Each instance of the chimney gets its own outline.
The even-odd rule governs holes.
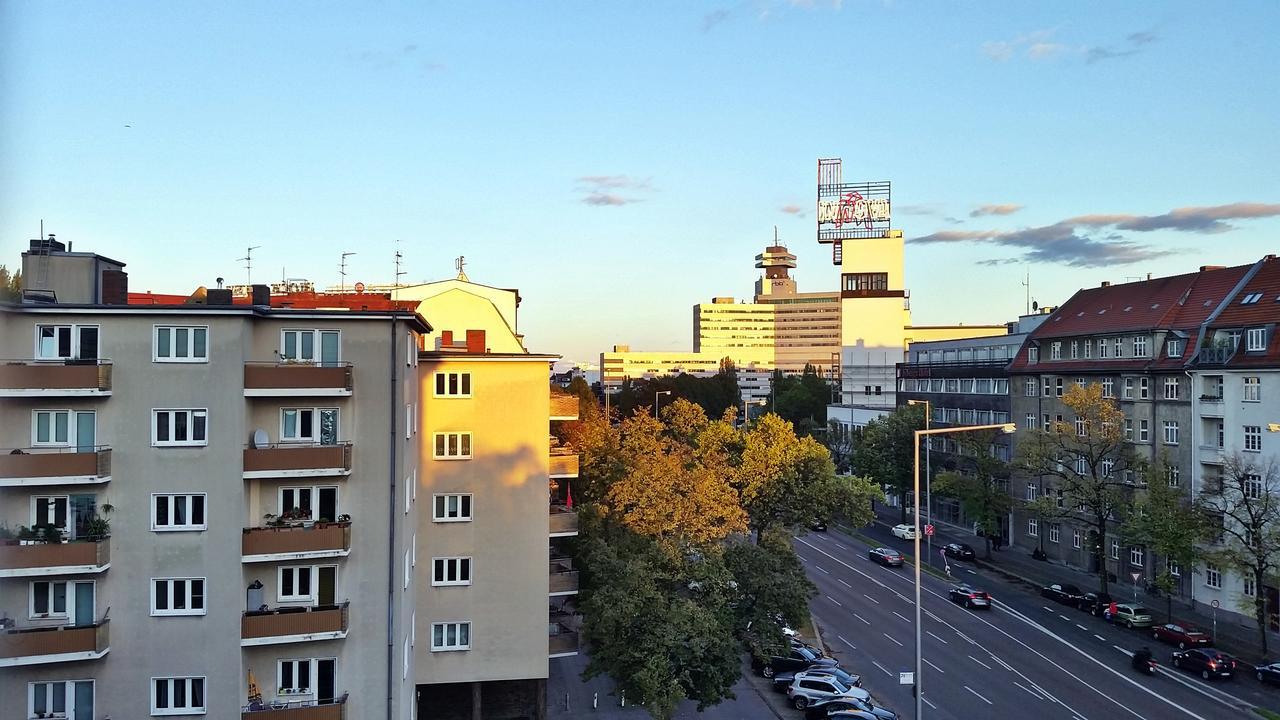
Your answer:
[[[453,345],[453,334],[451,330],[441,330],[440,344],[442,348],[447,348]]]
[[[1102,281],[1100,287],[1105,288],[1110,286],[1111,285],[1110,281]]]
[[[208,305],[219,305],[226,306],[233,305],[231,289],[221,288],[207,290],[205,303]]]
[[[485,330],[472,330],[468,329],[466,332],[466,347],[468,353],[478,354],[482,354],[486,352],[485,343]]]
[[[128,305],[128,290],[127,275],[124,271],[112,269],[103,269],[102,274],[101,302],[106,305]]]
[[[1224,269],[1225,266],[1215,265],[1204,265],[1199,268],[1200,272],[1219,270]]]
[[[254,306],[270,306],[270,290],[267,285],[255,284],[251,286],[251,301]]]

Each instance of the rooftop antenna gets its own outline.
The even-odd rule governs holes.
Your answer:
[[[1030,315],[1032,311],[1030,291],[1029,268],[1024,272],[1026,272],[1024,281],[1021,283],[1026,289],[1026,310],[1025,314]]]
[[[340,267],[340,293],[345,293],[345,285],[347,258],[358,253],[354,252],[345,252],[341,254]]]
[[[237,261],[244,262],[246,271],[246,284],[251,286],[252,251],[261,247],[262,246],[253,246],[247,248],[246,255],[245,257],[237,259]]]
[[[455,266],[457,270],[457,279],[466,282],[470,282],[465,272],[464,269],[466,263],[465,256],[459,256],[455,261]]]
[[[398,239],[396,241],[397,247],[394,254],[395,262],[394,287],[401,287],[400,277],[407,274],[407,271],[402,271],[401,267],[403,255],[399,248],[400,241],[402,240]]]

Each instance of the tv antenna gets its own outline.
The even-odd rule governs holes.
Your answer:
[[[1021,283],[1026,289],[1026,313],[1024,314],[1030,315],[1032,311],[1032,306],[1030,294],[1030,288],[1029,269],[1026,270],[1025,278]]]
[[[398,239],[396,241],[397,246],[394,254],[395,260],[395,270],[393,283],[395,287],[401,287],[400,277],[407,274],[407,271],[402,271],[401,268],[403,258],[403,254],[398,247],[402,240]]]
[[[252,251],[261,247],[262,246],[253,246],[247,248],[246,255],[245,257],[237,259],[237,261],[245,263],[246,275],[246,284],[251,286]]]
[[[469,279],[465,273],[464,268],[466,263],[465,256],[459,256],[455,261],[455,266],[457,270],[457,279],[465,282],[469,282]]]
[[[340,267],[340,292],[345,294],[345,279],[347,274],[346,269],[348,257],[357,254],[356,252],[345,252],[341,254]]]

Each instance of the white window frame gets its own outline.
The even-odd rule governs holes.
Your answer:
[[[74,581],[48,579],[46,580],[34,580],[28,583],[28,619],[32,620],[43,619],[65,619],[70,617],[70,607],[74,600]],[[47,612],[40,613],[35,606],[35,587],[41,584],[48,585],[48,599],[49,607]],[[56,610],[54,602],[55,594],[54,590],[56,585],[61,585],[63,589],[63,607],[61,611]]]
[[[280,335],[279,356],[282,361],[304,364],[321,364],[320,358],[322,339],[322,333],[332,332],[338,334],[338,356],[334,362],[342,363],[342,333],[341,329],[321,328],[281,328]],[[291,358],[286,357],[286,338],[288,333],[298,333],[296,348],[300,356],[302,347],[302,333],[312,333],[312,357],[306,358],[301,357]]]
[[[1165,476],[1166,484],[1170,487],[1180,487],[1180,468],[1176,465],[1168,465],[1165,469]]]
[[[1246,352],[1259,351],[1264,351],[1266,348],[1266,332],[1265,328],[1248,328],[1246,331]]]
[[[45,686],[46,700],[52,704],[54,686],[60,686],[63,697],[64,711],[55,715],[52,710],[42,710],[38,712],[47,713],[43,717],[65,720],[76,716],[75,695],[75,684],[80,683],[89,683],[96,698],[96,687],[94,679],[74,679],[70,680],[60,680],[27,682],[27,718],[40,718],[35,707],[36,686]]]
[[[1167,557],[1166,562],[1166,568],[1169,575],[1173,577],[1181,577],[1181,570],[1180,566],[1176,560]]]
[[[208,363],[209,339],[209,325],[153,325],[152,339],[153,343],[152,363]],[[187,330],[186,357],[181,357],[174,354],[177,349],[177,330]],[[170,340],[169,344],[170,356],[161,356],[160,351],[160,335],[162,331],[168,332]],[[204,356],[195,356],[196,344],[195,340],[197,332],[202,332],[204,336]]]
[[[1141,547],[1135,546],[1130,548],[1130,555],[1129,564],[1133,567],[1140,567],[1145,568],[1145,550]]]
[[[35,347],[33,357],[38,360],[72,360],[81,358],[81,330],[90,328],[97,329],[97,357],[102,358],[102,337],[101,326],[96,324],[44,323],[39,323],[34,328],[34,341]],[[55,346],[57,345],[56,334],[56,328],[67,328],[70,335],[70,355],[65,356],[57,354],[56,346],[53,355],[47,355],[42,352],[41,335],[42,328],[55,328]]]
[[[152,577],[150,581],[150,615],[154,617],[169,616],[202,616],[207,614],[207,578],[201,577],[167,578],[163,577]],[[158,591],[157,584],[163,584],[166,608],[158,608]],[[175,599],[180,598],[186,607],[182,608],[175,608]],[[198,594],[194,588],[198,581],[200,589]],[[199,607],[194,607],[198,601]]]
[[[1145,336],[1135,336],[1132,341],[1133,347],[1133,357],[1147,357],[1148,338]]]
[[[474,438],[472,432],[438,432],[433,434],[432,451],[433,460],[469,460],[473,458],[474,448]],[[439,441],[443,437],[445,454],[439,454]],[[454,455],[448,452],[455,441],[458,452]],[[465,438],[466,450],[463,454],[463,438]]]
[[[335,433],[334,444],[341,443],[341,412],[339,407],[280,407],[279,436],[281,443],[311,444],[320,444],[320,417],[322,412],[332,411],[335,415]],[[303,425],[302,418],[302,412],[312,412],[311,429],[311,436],[305,436],[298,434],[291,436],[286,436],[286,414],[289,410],[297,413],[297,419],[295,423],[295,432],[300,432]]]
[[[1254,578],[1246,575],[1241,578],[1242,582],[1242,594],[1247,597],[1253,597],[1256,593],[1256,582]]]
[[[151,447],[203,447],[208,445],[209,424],[207,408],[157,408],[151,410]],[[204,421],[204,438],[197,440],[191,439],[179,441],[173,439],[177,413],[185,413],[187,417],[187,428],[189,437],[194,437],[196,426],[195,421],[197,417],[202,417]],[[170,439],[162,441],[158,439],[158,425],[162,413],[168,417]]]
[[[207,684],[205,676],[189,676],[185,677],[151,677],[150,682],[150,698],[151,716],[188,715],[200,715],[207,714]],[[192,689],[198,684],[200,688],[200,695],[205,704],[198,706],[189,705],[179,708],[172,707],[162,708],[157,706],[157,685],[160,681],[168,684],[168,697],[171,705],[174,694],[174,689],[178,683],[183,683],[183,697],[189,701],[193,694]]]
[[[1205,566],[1205,585],[1210,588],[1221,589],[1222,585],[1221,569],[1215,565],[1210,563]]]
[[[1261,452],[1262,448],[1262,426],[1242,425],[1243,435],[1243,451],[1248,452]]]
[[[1117,360],[1123,357],[1123,338],[1119,337],[1115,337],[1113,342],[1114,344],[1114,356]]]
[[[299,698],[306,698],[315,696],[319,670],[318,663],[322,660],[334,660],[336,670],[336,657],[313,657],[309,658],[277,658],[276,693],[278,697]],[[284,682],[284,670],[286,663],[291,667],[292,681],[295,687],[285,687]],[[299,675],[298,669],[306,667],[308,687],[297,687]]]
[[[1178,421],[1163,421],[1163,445],[1174,446],[1179,445],[1180,435],[1180,427]]]
[[[455,372],[441,371],[433,374],[432,383],[432,392],[434,398],[459,399],[472,398],[472,372]],[[457,392],[450,392],[453,382],[456,382]],[[439,392],[443,381],[444,392]]]
[[[64,448],[75,447],[77,442],[78,415],[85,414],[94,416],[95,430],[96,437],[96,411],[78,411],[64,408],[48,409],[41,408],[31,410],[31,447],[60,447]],[[48,440],[41,441],[39,437],[39,419],[41,415],[49,415],[50,436]],[[65,439],[58,441],[56,432],[57,426],[56,418],[60,415],[65,415],[66,419],[65,432]]]
[[[1164,381],[1164,400],[1176,400],[1180,399],[1180,384],[1177,377],[1166,377]]]
[[[1050,360],[1061,360],[1062,341],[1055,341],[1051,343],[1050,352]]]
[[[1098,340],[1098,359],[1107,359],[1109,356],[1109,346],[1105,337]]]
[[[1260,402],[1261,396],[1261,389],[1260,376],[1247,376],[1243,378],[1243,396],[1242,398],[1244,402]]]
[[[155,532],[176,532],[203,531],[208,529],[208,504],[207,493],[200,492],[196,493],[151,493],[151,530]],[[201,523],[189,522],[185,524],[178,524],[172,522],[179,499],[185,500],[187,521],[191,521],[194,517],[194,498],[201,497],[201,513],[204,517]],[[163,498],[168,506],[168,515],[171,522],[161,525],[158,521],[157,502]]]
[[[1102,379],[1101,383],[1102,387],[1102,397],[1107,398],[1115,398],[1114,389],[1114,378],[1107,377]]]
[[[447,622],[432,622],[431,652],[465,651],[471,649],[471,621],[451,621]],[[459,639],[465,626],[466,632],[466,645],[458,640],[451,645],[448,641],[449,629],[453,630],[455,639]],[[437,643],[437,628],[441,634],[441,642]]]
[[[454,586],[468,586],[472,584],[472,558],[467,556],[432,557],[432,572],[431,585],[439,587]],[[453,580],[448,579],[452,574]]]
[[[1079,528],[1073,528],[1072,543],[1073,549],[1077,549],[1077,550],[1082,548],[1082,534]]]
[[[1027,351],[1027,358],[1028,364],[1034,364],[1038,363],[1039,354],[1038,351],[1038,347],[1034,346],[1028,346]]]
[[[1174,358],[1181,357],[1182,353],[1181,344],[1181,339],[1171,339],[1167,341],[1167,357]]]
[[[1120,556],[1120,545],[1119,541],[1113,538],[1111,541],[1110,554],[1110,558],[1113,560],[1118,561]]]
[[[1039,527],[1038,518],[1028,518],[1027,525],[1027,535],[1033,537],[1038,537]]]
[[[433,515],[433,522],[441,523],[448,522],[471,522],[474,518],[474,496],[470,493],[438,493],[433,495],[432,511]],[[456,498],[457,516],[449,516],[450,498]],[[465,503],[466,514],[463,513]],[[444,515],[440,512],[443,507]]]
[[[1140,377],[1138,384],[1138,399],[1142,400],[1146,400],[1150,399],[1150,385],[1148,377]]]
[[[1048,530],[1048,541],[1054,543],[1059,543],[1060,539],[1060,523],[1050,523]]]
[[[1079,358],[1079,340],[1073,340],[1070,344],[1070,359],[1074,360]]]
[[[1150,436],[1150,427],[1148,419],[1140,419],[1139,424],[1139,441],[1144,443],[1149,442]]]
[[[278,514],[282,515],[289,511],[295,506],[302,510],[302,504],[290,505],[285,501],[285,491],[291,491],[297,496],[304,492],[310,493],[310,507],[308,516],[301,518],[303,520],[319,520],[323,516],[319,516],[320,495],[322,490],[334,490],[334,517],[327,519],[331,522],[337,522],[337,516],[342,515],[342,492],[339,485],[283,485],[277,488],[276,498]]]
[[[318,566],[307,565],[278,566],[277,581],[277,601],[282,602],[315,602],[317,598],[318,576]],[[286,574],[292,574],[294,594],[284,595],[284,584],[283,579]],[[303,570],[307,571],[308,583],[308,593],[304,595],[297,592],[301,584],[300,579]]]
[[[1034,378],[1030,377],[1024,379],[1024,395],[1027,397],[1034,397],[1037,395],[1036,390],[1036,383]]]

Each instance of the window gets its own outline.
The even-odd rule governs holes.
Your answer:
[[[1130,551],[1130,565],[1137,567],[1145,567],[1144,550],[1140,547],[1132,547]]]
[[[60,681],[28,683],[28,718],[88,718],[93,711],[94,680],[81,681]]]
[[[1181,571],[1179,563],[1172,559],[1166,559],[1166,566],[1168,574],[1174,577],[1181,577]]]
[[[338,441],[339,427],[339,412],[337,408],[281,408],[280,434],[281,442],[296,443],[310,443],[322,445],[336,445]]]
[[[1050,397],[1052,394],[1052,383],[1051,378],[1047,377],[1042,377],[1042,395],[1045,397]]]
[[[1028,346],[1027,351],[1027,359],[1029,364],[1036,364],[1038,361],[1038,347],[1032,346]]]
[[[1261,426],[1244,425],[1243,430],[1244,450],[1248,452],[1261,452]]]
[[[278,695],[308,695],[312,693],[312,659],[291,659],[278,661]]]
[[[152,679],[151,716],[169,715],[193,715],[206,713],[205,700],[205,677],[170,677]]]
[[[1086,379],[1082,377],[1076,377],[1074,381],[1077,387],[1082,388],[1086,387]]]
[[[315,363],[327,366],[336,366],[340,360],[340,331],[333,331],[288,329],[281,331],[281,343],[280,358],[285,361]]]
[[[1112,560],[1119,560],[1120,545],[1118,540],[1112,539],[1110,546],[1110,556]]]
[[[1101,360],[1109,357],[1109,347],[1106,339],[1098,339],[1098,356]]]
[[[1148,338],[1145,336],[1137,336],[1133,338],[1133,357],[1147,357],[1147,352]]]
[[[207,529],[205,514],[206,500],[206,493],[197,493],[193,494],[152,494],[152,531],[195,531]]]
[[[949,393],[956,393],[960,391],[959,382],[958,378],[949,378],[945,380],[945,391]],[[870,386],[868,386],[868,394],[870,394]]]
[[[1051,428],[1051,422],[1049,414],[1045,413],[1042,417],[1042,427],[1044,432],[1049,432]]]
[[[334,486],[303,486],[301,487],[283,487],[279,489],[278,511],[281,516],[289,512],[295,520],[313,520],[336,521],[340,514],[338,496],[338,488]]]
[[[1179,382],[1177,377],[1167,377],[1164,381],[1164,399],[1169,400],[1175,400],[1179,399]]]
[[[1114,379],[1109,377],[1102,380],[1102,396],[1105,398],[1115,398],[1114,389]]]
[[[434,459],[470,459],[472,455],[472,433],[434,433]]]
[[[1254,500],[1258,500],[1262,498],[1264,489],[1262,478],[1259,474],[1245,474],[1243,478],[1242,488],[1245,498]]]
[[[152,580],[151,616],[205,615],[205,578],[158,578]]]
[[[152,410],[152,446],[207,446],[207,409],[182,409],[180,410]]]
[[[434,397],[471,397],[471,373],[437,372],[434,376]]]
[[[995,394],[1004,396],[1009,394],[1009,381],[1006,379],[995,379],[993,392]]]
[[[402,589],[405,590],[409,587],[411,575],[411,549],[406,549],[403,556],[403,580]]]
[[[1256,292],[1245,294],[1240,303],[1242,305],[1256,304],[1262,297],[1264,293]]]
[[[95,325],[36,325],[36,358],[45,360],[64,359],[77,359],[84,360],[97,359],[99,355],[99,327]]]
[[[1139,441],[1144,443],[1149,441],[1149,421],[1145,419],[1139,420]]]
[[[1123,425],[1124,439],[1127,441],[1133,441],[1134,435],[1133,420],[1126,418]]]
[[[1056,396],[1060,398],[1064,395],[1064,379],[1060,377],[1056,379]]]
[[[1219,567],[1211,563],[1206,565],[1205,572],[1205,584],[1212,588],[1221,589],[1222,585],[1221,571]]]
[[[1082,535],[1081,530],[1077,528],[1072,530],[1072,545],[1074,549],[1081,549],[1082,545]]]
[[[1114,339],[1114,357],[1118,359],[1123,357],[1123,339],[1118,337]]]
[[[1142,400],[1146,400],[1150,398],[1149,383],[1149,378],[1143,377],[1138,379],[1139,387],[1138,398]]]
[[[471,622],[444,622],[432,624],[432,637],[431,648],[432,652],[441,651],[468,650],[470,646],[470,638]]]
[[[208,361],[207,346],[208,326],[155,326],[153,336],[153,361],[168,363],[199,363]]]
[[[315,597],[312,580],[313,574],[313,568],[309,566],[297,566],[293,567],[279,567],[278,600],[282,602],[297,601],[311,601]]]
[[[1060,523],[1051,523],[1048,527],[1048,540],[1053,543],[1058,543],[1060,535]]]
[[[459,522],[472,520],[472,494],[438,494],[434,495],[433,522]]]
[[[35,581],[30,584],[29,618],[33,619],[52,618],[68,618],[67,603],[68,584],[64,581]]]
[[[1246,332],[1246,351],[1262,351],[1266,349],[1266,333],[1265,328],[1249,328]]]
[[[1163,421],[1163,440],[1165,445],[1177,445],[1179,441],[1179,425],[1177,421]]]
[[[1168,486],[1175,488],[1180,486],[1180,468],[1175,465],[1170,465],[1165,468],[1165,479]]]
[[[1243,377],[1243,400],[1247,402],[1260,402],[1260,377],[1255,376]]]
[[[1076,433],[1078,437],[1084,437],[1086,433],[1086,423],[1085,419],[1081,417],[1077,417],[1074,424]]]
[[[1115,460],[1111,458],[1105,458],[1101,460],[1100,465],[1103,477],[1110,479],[1113,475],[1115,464]]]
[[[1036,500],[1038,492],[1038,486],[1032,482],[1028,482],[1026,485],[1025,499],[1028,501],[1032,501]]]
[[[433,562],[432,586],[471,585],[471,557],[434,557]]]
[[[1061,360],[1062,341],[1055,341],[1051,343],[1051,347],[1050,360]]]
[[[1074,360],[1079,358],[1079,341],[1073,340],[1070,344],[1070,358]]]
[[[1086,359],[1091,359],[1092,355],[1093,340],[1086,339],[1083,343],[1083,357]]]
[[[1038,536],[1039,525],[1037,518],[1029,518],[1027,524],[1027,535],[1034,537]]]
[[[1129,400],[1133,399],[1134,395],[1133,391],[1134,389],[1134,380],[1131,378],[1123,378],[1123,399]]]
[[[66,533],[68,529],[68,516],[69,496],[32,496],[33,517],[32,525],[52,525]]]
[[[418,362],[418,347],[417,336],[413,333],[409,331],[406,335],[406,366],[417,366]]]
[[[842,277],[844,291],[888,290],[887,273],[844,273]]]
[[[1166,349],[1167,347],[1167,356],[1171,358],[1181,357],[1182,353],[1182,341],[1178,339],[1171,339],[1167,341]]]
[[[1026,413],[1024,420],[1024,428],[1028,430],[1034,430],[1036,427],[1036,419],[1034,413]]]

